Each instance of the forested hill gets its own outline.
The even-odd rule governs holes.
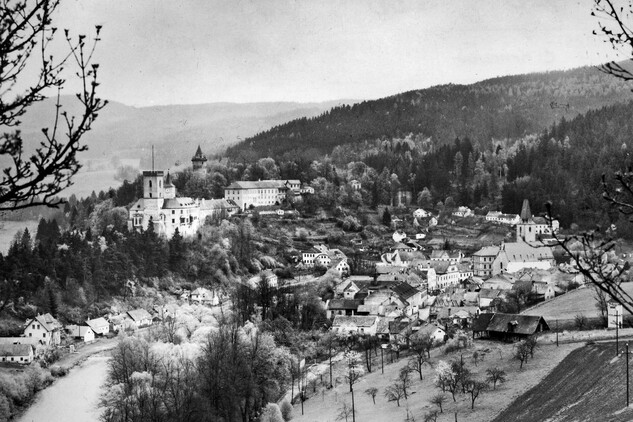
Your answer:
[[[381,99],[336,107],[318,117],[296,119],[258,134],[227,150],[229,157],[249,159],[269,156],[277,159],[301,156],[309,157],[330,152],[337,145],[377,139],[402,137],[410,133],[432,138],[434,145],[451,143],[458,137],[467,137],[484,147],[490,145],[492,139],[515,138],[541,131],[563,118],[569,119],[587,111],[633,98],[629,86],[593,67],[585,67],[571,70],[501,77],[469,85],[445,85],[407,92]]]

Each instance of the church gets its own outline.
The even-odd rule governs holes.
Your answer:
[[[176,196],[176,187],[172,184],[170,172],[165,176],[164,171],[151,169],[151,171],[143,171],[143,197],[135,202],[129,211],[128,224],[128,230],[147,230],[150,223],[153,224],[154,231],[158,234],[171,238],[177,229],[183,237],[190,237],[195,235],[197,231],[204,223],[207,216],[228,216],[240,210],[234,202],[223,199],[213,200],[196,199]],[[206,158],[199,147],[192,161],[195,171],[200,171]]]

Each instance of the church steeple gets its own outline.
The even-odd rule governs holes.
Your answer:
[[[522,222],[527,222],[531,220],[532,216],[528,199],[524,199],[520,216]]]

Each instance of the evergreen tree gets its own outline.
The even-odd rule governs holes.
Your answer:
[[[385,211],[383,213],[382,217],[382,221],[384,225],[389,226],[391,225],[391,215],[389,211],[388,207],[385,207]]]

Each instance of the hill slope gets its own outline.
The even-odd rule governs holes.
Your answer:
[[[329,153],[335,146],[386,137],[391,138],[413,133],[433,138],[439,145],[451,142],[457,137],[469,137],[473,141],[489,145],[493,138],[511,138],[539,132],[562,118],[570,118],[593,109],[633,98],[629,87],[615,78],[589,67],[572,70],[502,77],[483,81],[470,85],[446,85],[407,92],[373,101],[367,101],[351,106],[337,107],[315,118],[302,118],[281,125],[259,134],[229,149],[228,154],[235,157],[248,152],[260,157],[267,156],[277,157],[311,148],[323,153]]]
[[[626,383],[625,362],[623,358],[614,359],[614,345],[610,343],[602,343],[587,346],[573,351],[540,383],[517,399],[493,421],[498,422],[537,422],[548,421],[555,422],[629,421],[633,420],[633,408],[626,409]]]

